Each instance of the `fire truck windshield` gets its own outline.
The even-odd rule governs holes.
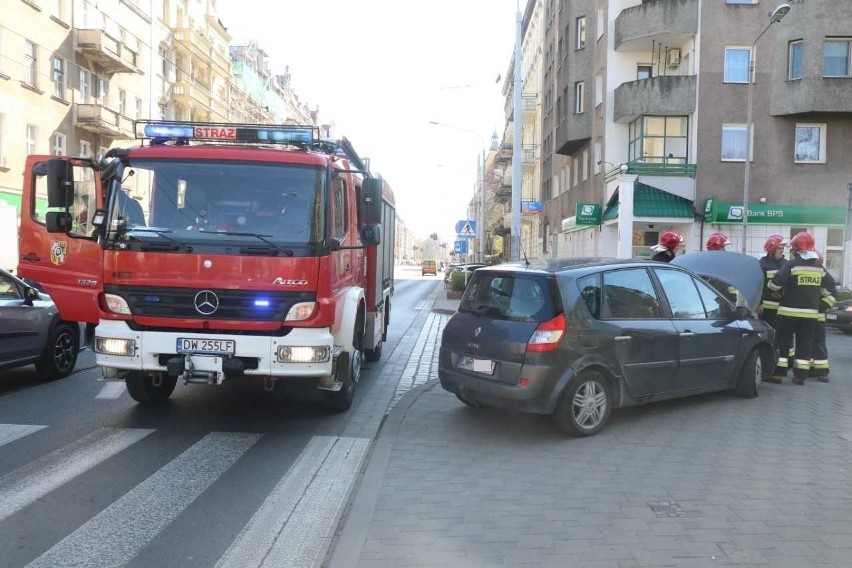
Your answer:
[[[213,244],[222,240],[251,240],[253,235],[262,235],[266,241],[291,245],[322,243],[324,233],[324,198],[326,179],[324,169],[300,165],[193,160],[132,160],[125,169],[122,190],[112,202],[111,227],[121,227],[123,235],[131,235],[138,240],[155,238],[166,230],[171,241]]]

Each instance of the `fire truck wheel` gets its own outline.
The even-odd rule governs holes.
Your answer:
[[[375,349],[366,349],[364,352],[364,356],[367,361],[372,362],[379,361],[382,356],[382,347],[383,343],[380,342]]]
[[[72,372],[76,364],[79,340],[78,335],[72,327],[65,323],[60,323],[53,328],[47,340],[46,346],[41,358],[35,364],[36,369],[42,379],[48,381],[66,377]]]
[[[342,388],[337,392],[326,391],[325,405],[328,409],[337,412],[344,412],[351,406],[354,396],[356,385],[360,377],[361,361],[361,351],[354,351],[352,352],[345,352],[340,355],[337,365],[337,380],[343,383]]]
[[[129,394],[136,401],[141,404],[159,404],[165,402],[172,393],[175,388],[177,382],[177,378],[162,374],[157,377],[158,380],[156,386],[154,379],[151,375],[133,372],[130,372],[125,379],[126,386]]]

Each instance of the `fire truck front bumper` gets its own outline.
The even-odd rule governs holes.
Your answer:
[[[328,328],[295,328],[284,337],[155,331],[156,332],[134,331],[123,321],[101,321],[96,329],[93,344],[97,364],[103,369],[104,379],[122,379],[126,371],[159,372],[181,378],[206,377],[217,383],[241,376],[252,376],[282,378],[293,377],[322,378],[332,374],[334,357],[340,349],[335,350],[334,339]]]

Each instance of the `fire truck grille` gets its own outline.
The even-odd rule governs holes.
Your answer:
[[[210,320],[282,321],[292,306],[300,302],[315,301],[317,295],[313,292],[296,292],[206,289],[197,288],[148,287],[107,285],[105,289],[105,293],[119,295],[127,302],[132,314],[138,316],[174,318],[202,318]]]

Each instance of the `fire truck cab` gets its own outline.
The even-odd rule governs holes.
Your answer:
[[[217,384],[230,380],[259,380],[270,391],[278,381],[311,380],[322,390],[329,408],[342,411],[351,406],[363,359],[379,360],[391,310],[395,214],[393,193],[383,179],[372,174],[347,140],[321,141],[317,127],[139,121],[135,125],[139,146],[111,150],[99,161],[69,157],[29,156],[25,173],[24,203],[34,203],[36,194],[47,193],[49,210],[42,216],[22,208],[19,273],[47,288],[65,319],[90,323],[92,345],[105,380],[125,380],[130,395],[140,403],[163,403],[179,382]]]

